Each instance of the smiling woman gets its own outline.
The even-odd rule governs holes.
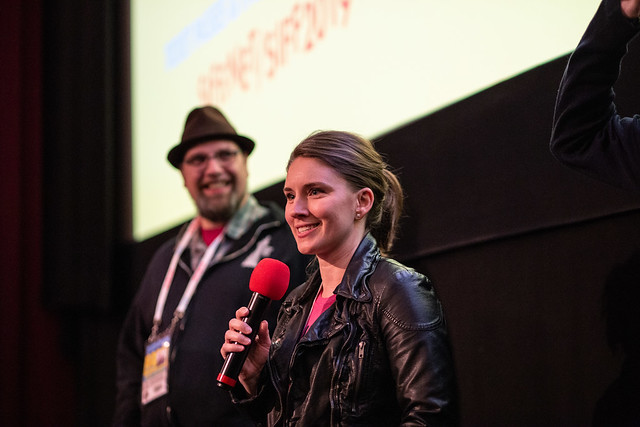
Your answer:
[[[443,310],[433,285],[427,277],[383,255],[391,248],[402,205],[402,188],[370,141],[355,134],[335,130],[313,133],[294,149],[289,160],[284,190],[286,201],[285,215],[301,253],[315,255],[316,260],[305,283],[292,291],[283,303],[272,339],[266,321],[262,323],[239,376],[242,386],[231,390],[236,399],[258,422],[267,417],[269,426],[286,425],[293,420],[302,425],[353,425],[390,426],[403,424],[436,425],[458,425],[457,389],[448,333]],[[221,351],[223,356],[244,350],[256,333],[243,320],[249,310],[242,306],[230,322]],[[267,373],[261,374],[268,359],[270,367]]]

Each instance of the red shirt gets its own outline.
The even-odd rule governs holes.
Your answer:
[[[216,237],[222,232],[223,228],[224,227],[220,227],[220,228],[211,229],[207,229],[207,230],[201,228],[201,235],[203,239],[207,246],[211,244]]]

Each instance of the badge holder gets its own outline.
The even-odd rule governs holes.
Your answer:
[[[168,393],[169,360],[171,348],[171,340],[176,322],[177,318],[174,318],[170,327],[161,334],[157,333],[158,328],[155,324],[145,347],[145,355],[142,379],[141,402],[144,405]]]

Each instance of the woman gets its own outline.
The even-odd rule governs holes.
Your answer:
[[[292,291],[282,304],[272,339],[265,321],[261,324],[239,377],[240,386],[233,390],[234,399],[241,404],[258,420],[268,412],[268,425],[381,425],[455,425],[457,421],[457,404],[454,368],[443,311],[430,281],[424,276],[386,257],[392,244],[403,201],[402,191],[397,179],[368,140],[347,132],[325,131],[312,134],[295,148],[289,159],[284,190],[286,201],[285,215],[301,253],[316,255],[307,282]],[[240,352],[251,342],[252,330],[241,319],[249,313],[243,306],[230,322],[220,354]]]

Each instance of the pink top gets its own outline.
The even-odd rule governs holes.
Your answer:
[[[304,329],[302,335],[306,334],[310,326],[316,321],[318,317],[334,303],[336,299],[336,295],[334,294],[326,298],[322,297],[322,293],[320,291],[317,296],[308,319]]]

